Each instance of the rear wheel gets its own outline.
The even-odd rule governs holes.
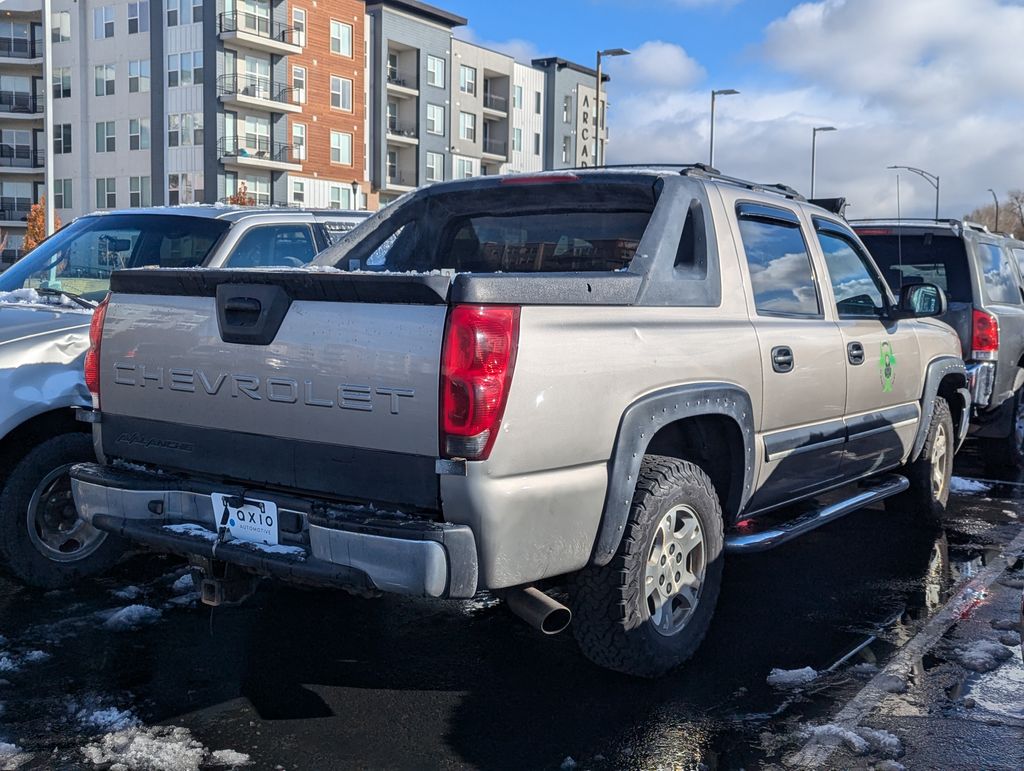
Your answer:
[[[82,433],[69,433],[52,437],[37,444],[11,470],[0,490],[0,568],[25,585],[48,589],[66,587],[83,578],[98,574],[113,565],[124,549],[120,540],[94,528],[79,517],[73,501],[69,472],[73,464],[95,460],[90,435]]]
[[[574,635],[583,653],[600,666],[635,676],[656,677],[680,665],[696,651],[710,624],[722,579],[723,527],[721,508],[710,480],[700,468],[691,463],[662,456],[644,457],[627,525],[618,552],[607,566],[586,568],[575,577],[572,594]]]
[[[930,516],[938,516],[944,512],[948,501],[956,441],[952,419],[948,404],[945,399],[937,396],[922,452],[918,459],[904,467],[903,472],[910,482],[908,490],[900,495],[887,500],[887,507]]]
[[[1008,469],[1017,470],[1024,470],[1024,390],[1016,392],[1013,399],[1011,429],[1009,435],[1002,439],[982,439],[981,449],[986,466],[997,473]]]

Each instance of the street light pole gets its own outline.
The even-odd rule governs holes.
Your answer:
[[[999,216],[1000,214],[998,197],[994,190],[990,188],[988,191],[992,194],[995,205],[995,226],[994,228],[997,233],[999,232]]]
[[[903,169],[919,175],[931,184],[935,189],[936,194],[935,213],[935,220],[939,220],[940,186],[940,177],[918,168],[901,165],[892,165],[886,168],[892,170],[899,169]]]
[[[713,90],[711,94],[710,134],[709,166],[714,168],[715,158],[715,116],[716,100],[718,96],[738,95],[740,92],[734,89],[723,89],[721,90]]]
[[[596,72],[597,81],[596,86],[596,102],[594,110],[595,140],[594,167],[598,167],[602,165],[601,152],[602,109],[601,102],[603,80],[602,67],[602,58],[607,57],[625,56],[629,55],[630,51],[620,48],[597,51]]]
[[[814,127],[812,133],[811,175],[810,188],[810,198],[814,199],[816,168],[816,139],[819,132],[832,132],[838,130],[832,126]]]

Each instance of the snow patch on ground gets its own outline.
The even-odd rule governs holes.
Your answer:
[[[993,671],[1012,656],[1011,651],[1000,643],[990,640],[984,639],[976,641],[967,648],[957,650],[957,659],[967,669],[981,673]]]
[[[768,684],[777,688],[794,688],[808,683],[816,679],[819,673],[814,669],[810,667],[793,670],[785,670],[777,668],[773,668],[766,679]]]
[[[0,741],[0,763],[3,769],[15,769],[29,760],[31,756],[24,753],[20,747],[12,743]]]
[[[13,672],[17,672],[20,668],[12,656],[4,655],[0,655],[0,672],[10,673]]]
[[[906,767],[904,765],[892,760],[883,760],[876,764],[872,767],[873,771],[906,771]]]
[[[161,617],[161,610],[145,605],[137,604],[125,607],[115,612],[107,618],[104,624],[106,628],[117,631],[131,631],[141,626],[153,623]]]
[[[235,768],[249,765],[251,762],[249,755],[229,749],[230,750],[220,750],[212,752],[211,763],[217,765]]]
[[[955,493],[968,494],[974,494],[987,492],[991,489],[991,485],[974,480],[956,476],[953,476],[950,480],[950,491]]]
[[[100,736],[81,750],[85,758],[95,765],[127,771],[198,771],[201,767],[210,765],[235,768],[251,764],[249,755],[232,750],[220,750],[211,753],[202,743],[195,739],[187,728],[172,726],[142,727],[134,726],[121,730],[117,730]]]
[[[114,597],[125,600],[132,600],[136,599],[144,594],[144,589],[134,585],[130,585],[110,591]]]
[[[140,721],[130,710],[122,710],[114,707],[89,710],[85,707],[74,714],[75,719],[82,725],[86,727],[106,732],[113,731],[119,731],[139,725]]]
[[[898,676],[892,675],[882,675],[877,682],[878,686],[885,692],[895,694],[901,694],[906,692],[908,688],[906,681]]]
[[[562,771],[571,771],[577,767],[577,763],[571,756],[567,756],[562,762],[560,766]]]
[[[171,589],[177,594],[182,594],[193,591],[195,587],[191,574],[186,573],[181,576],[171,585]]]
[[[826,724],[815,726],[807,726],[800,733],[801,738],[811,744],[826,746],[844,746],[857,755],[864,755],[872,753],[886,757],[898,757],[903,751],[902,744],[898,737],[886,731],[863,727],[857,727],[851,730],[835,724]]]
[[[48,652],[41,650],[31,650],[23,656],[23,662],[34,663],[44,661],[50,658],[52,656]]]
[[[879,672],[879,668],[875,665],[870,663],[860,663],[851,667],[850,672],[854,675],[860,677],[872,677]]]

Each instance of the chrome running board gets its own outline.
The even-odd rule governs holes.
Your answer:
[[[898,475],[890,475],[875,481],[852,497],[807,513],[790,520],[775,523],[757,532],[757,521],[752,521],[749,529],[735,529],[728,532],[725,538],[725,553],[756,553],[777,547],[866,506],[903,492],[909,488],[909,479]]]

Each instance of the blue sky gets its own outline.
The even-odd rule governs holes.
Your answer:
[[[896,177],[886,166],[899,163],[926,169],[943,177],[942,216],[960,216],[991,201],[988,187],[1001,194],[1024,187],[1024,157],[1020,140],[1024,116],[1024,72],[1019,53],[1024,34],[1024,0],[601,0],[432,0],[470,19],[469,26],[455,34],[520,57],[555,54],[593,67],[596,48],[625,47],[634,55],[611,61],[608,162],[693,162],[707,159],[709,89],[738,88],[742,93],[723,102],[716,123],[716,165],[728,174],[766,181],[780,181],[809,192],[811,128],[829,124],[840,129],[819,138],[817,194],[849,197],[852,216],[893,216],[896,209]],[[921,180],[904,176],[900,203],[906,216],[925,216],[934,210],[934,191]]]

